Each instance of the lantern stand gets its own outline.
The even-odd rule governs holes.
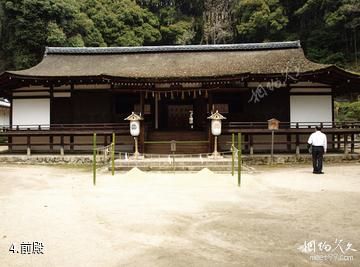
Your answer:
[[[143,118],[133,112],[131,112],[133,113],[123,120],[127,120],[130,121],[130,133],[134,138],[135,144],[135,148],[134,159],[140,159],[140,155],[138,151],[138,137],[140,134],[140,121],[144,119]]]
[[[211,120],[211,129],[212,133],[214,136],[214,151],[212,155],[209,157],[216,159],[221,157],[217,150],[218,140],[218,136],[222,135],[221,134],[222,123],[221,121],[227,118],[225,117],[218,112],[218,109],[216,112],[211,114],[212,115],[207,118]]]

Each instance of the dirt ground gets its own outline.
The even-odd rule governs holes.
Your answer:
[[[314,175],[308,166],[257,169],[254,173],[243,173],[241,189],[236,186],[236,178],[230,175],[214,174],[206,169],[196,174],[172,174],[144,173],[135,169],[126,174],[117,174],[113,177],[105,171],[99,172],[96,188],[92,184],[91,170],[56,167],[34,166],[0,166],[0,266],[107,266],[301,266],[360,266],[360,165],[353,164],[340,166],[326,166],[324,175]],[[28,242],[43,242],[42,254],[25,254],[17,251]],[[331,254],[353,256],[352,260],[313,260],[310,256]],[[307,241],[316,241],[315,252],[307,253],[298,249]],[[324,252],[324,244],[330,246],[332,251]],[[345,250],[351,244],[351,248],[343,253],[341,249]],[[8,251],[12,244],[14,251]]]

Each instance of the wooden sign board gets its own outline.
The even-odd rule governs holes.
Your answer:
[[[276,119],[273,118],[273,119],[268,120],[268,129],[271,130],[277,130],[279,129],[279,125],[280,121]]]

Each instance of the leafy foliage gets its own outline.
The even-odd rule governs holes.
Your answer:
[[[245,1],[240,1],[238,7],[237,6],[238,21],[236,26],[239,36],[242,40],[249,41],[253,40],[261,42],[262,41],[271,39],[283,30],[286,26],[288,22],[288,18],[285,14],[285,10],[280,4],[278,0],[243,0]]]
[[[336,116],[338,121],[360,121],[360,101],[356,101],[354,102],[336,102],[335,104]]]
[[[360,16],[360,0],[354,0],[225,0],[221,1],[215,0],[0,0],[0,70],[28,68],[40,61],[46,46],[125,46],[220,43],[277,41],[300,39],[309,58],[318,62],[336,64],[343,67],[350,67],[355,70],[359,70]]]

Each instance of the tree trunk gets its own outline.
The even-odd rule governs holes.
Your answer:
[[[354,46],[355,58],[355,62],[357,68],[358,66],[358,59],[357,44],[357,36],[356,32],[357,30],[355,27],[354,32]]]

